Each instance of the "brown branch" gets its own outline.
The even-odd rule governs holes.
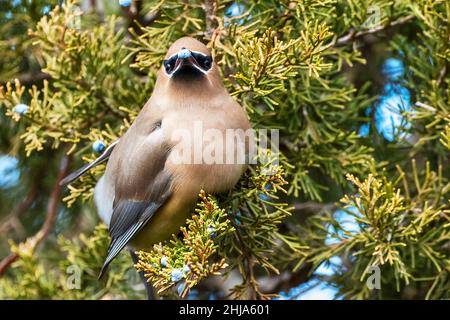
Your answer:
[[[437,86],[440,86],[444,81],[446,77],[448,69],[448,64],[446,60],[444,63],[444,65],[440,71],[439,74],[437,81]],[[450,36],[449,34],[448,40],[450,43]]]
[[[48,74],[41,71],[40,71],[36,73],[31,73],[19,75],[19,77],[18,78],[21,84],[28,84],[44,80],[49,79],[52,77]]]
[[[310,263],[306,263],[298,270],[294,272],[284,272],[277,276],[269,279],[264,279],[260,280],[261,286],[261,291],[267,293],[282,292],[280,291],[288,292],[292,288],[296,287],[303,283],[307,282],[311,277],[311,273],[313,265]]]
[[[39,242],[46,238],[52,229],[56,220],[58,210],[59,198],[61,191],[62,187],[59,182],[68,174],[70,166],[72,161],[72,157],[66,155],[62,159],[57,178],[48,203],[47,208],[47,215],[43,225],[40,231],[36,235],[38,243]]]
[[[50,75],[41,71],[37,71],[39,72],[32,72],[20,74],[16,77],[22,85],[28,85],[33,84],[40,81],[50,79]],[[10,81],[4,80],[6,81],[1,81],[0,85],[5,85],[5,84]]]
[[[145,16],[141,14],[142,8],[142,4],[143,4],[141,0],[134,0],[129,7],[122,7],[122,10],[128,21],[128,27],[134,30],[138,36],[142,34],[141,26],[144,27],[151,25],[160,15],[160,11],[152,12]]]
[[[301,203],[297,202],[294,203],[294,212],[302,212],[311,213],[315,214],[320,213],[333,211],[337,209],[337,205],[334,203],[322,203],[311,201]]]
[[[236,234],[241,245],[243,255],[242,260],[243,266],[245,270],[245,274],[241,274],[246,287],[248,295],[250,300],[267,300],[270,296],[263,293],[259,290],[258,285],[255,279],[254,272],[254,265],[253,258],[250,251],[240,233],[239,228],[235,222],[231,219],[230,221],[236,231]]]
[[[38,185],[36,178],[31,186],[25,197],[11,212],[7,217],[0,222],[0,234],[6,234],[15,220],[17,221],[19,217],[31,207],[35,200],[37,195]]]
[[[208,37],[212,37],[217,27],[216,13],[217,9],[217,2],[214,0],[205,0],[203,7],[204,11],[205,11],[206,21],[206,34]]]
[[[39,231],[31,238],[26,240],[31,242],[35,248],[48,236],[54,225],[56,220],[58,210],[59,199],[61,192],[62,187],[59,182],[68,174],[72,159],[71,155],[65,155],[62,160],[56,180],[52,191],[50,197],[47,207],[46,216],[44,223]],[[11,253],[8,257],[4,258],[0,263],[0,278],[11,265],[14,262],[20,257],[17,253]]]
[[[416,16],[410,15],[408,16],[402,17],[396,20],[388,22],[387,24],[383,25],[367,30],[357,32],[353,30],[346,35],[336,39],[333,45],[335,47],[342,46],[352,42],[357,39],[367,35],[374,34],[385,30],[389,28],[404,24],[414,19]]]
[[[447,71],[447,65],[443,65],[445,66],[440,70],[439,76],[437,80],[437,86],[440,86],[443,82],[445,78]],[[449,40],[450,42],[450,39]]]
[[[19,257],[17,253],[11,253],[10,255],[3,259],[0,263],[0,277],[3,276],[4,272],[9,268],[11,264],[15,262]]]
[[[96,12],[97,8],[97,1],[95,0],[91,0],[89,1],[90,7],[90,9],[94,12]]]

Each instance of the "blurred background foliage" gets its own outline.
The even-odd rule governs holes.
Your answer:
[[[196,215],[172,241],[156,246],[151,253],[140,253],[139,269],[147,273],[161,296],[175,298],[388,299],[445,299],[450,297],[450,235],[448,154],[450,146],[450,79],[450,4],[444,0],[414,0],[180,1],[163,0],[77,1],[3,0],[0,6],[0,197],[0,298],[123,299],[143,298],[145,294],[131,260],[125,252],[114,262],[106,280],[96,280],[108,243],[107,228],[99,222],[92,202],[92,191],[105,166],[99,166],[67,188],[58,187],[59,180],[70,171],[97,157],[100,151],[123,134],[150,95],[166,50],[177,38],[190,34],[210,46],[229,92],[243,105],[255,129],[280,129],[280,162],[250,168],[232,192],[215,198],[202,194]],[[380,289],[367,286],[375,266],[380,272]]]

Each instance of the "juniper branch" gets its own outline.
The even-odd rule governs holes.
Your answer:
[[[378,26],[367,30],[359,31],[352,30],[347,34],[343,36],[338,38],[333,42],[333,46],[337,47],[345,45],[350,43],[364,36],[378,33],[379,32],[384,31],[390,28],[404,24],[409,22],[416,18],[412,15],[408,15],[389,22],[387,24]]]
[[[52,229],[54,225],[57,216],[60,193],[61,193],[62,187],[59,182],[68,174],[72,160],[72,156],[67,155],[62,158],[56,181],[55,181],[53,189],[50,195],[49,201],[47,207],[46,217],[44,222],[41,228],[35,235],[30,238],[32,243],[35,248],[48,236]],[[11,265],[14,262],[20,257],[17,253],[12,253],[0,262],[0,278]]]

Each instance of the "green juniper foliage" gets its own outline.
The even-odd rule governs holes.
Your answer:
[[[10,299],[81,299],[118,298],[138,298],[143,296],[139,291],[135,292],[126,288],[139,280],[126,255],[120,255],[118,263],[112,266],[113,270],[106,281],[101,282],[97,280],[104,258],[104,253],[108,246],[108,234],[106,225],[100,224],[94,230],[92,235],[88,237],[82,234],[76,240],[69,240],[62,236],[59,237],[57,242],[59,247],[58,252],[47,252],[47,249],[36,254],[34,244],[29,241],[18,245],[11,243],[11,250],[19,254],[20,258],[15,264],[9,276],[2,280],[2,285],[0,289],[0,297]]]
[[[230,223],[224,210],[219,208],[213,199],[209,196],[208,198],[203,191],[200,194],[201,201],[199,205],[198,214],[187,221],[187,227],[182,227],[181,231],[183,235],[182,239],[176,238],[166,245],[154,245],[153,251],[147,252],[140,251],[138,254],[139,260],[137,265],[137,269],[144,272],[161,294],[184,278],[186,278],[181,285],[180,296],[184,297],[189,290],[203,279],[211,275],[220,275],[220,270],[227,267],[224,257],[219,262],[209,263],[209,258],[217,252],[218,246],[213,239],[218,235],[222,237],[234,231]],[[176,275],[182,273],[182,278]]]
[[[196,291],[202,299],[218,291],[221,297],[267,299],[304,283],[320,280],[336,289],[336,296],[348,299],[450,299],[450,218],[448,156],[450,149],[450,2],[443,0],[389,0],[181,1],[164,0],[132,1],[128,8],[111,1],[33,1],[1,1],[0,6],[0,153],[18,158],[21,173],[18,186],[0,190],[0,257],[12,258],[0,276],[0,297],[28,299],[124,299],[145,297],[135,269],[143,272],[161,297],[183,298]],[[260,164],[249,167],[232,192],[214,196],[200,193],[197,209],[171,241],[155,245],[151,252],[139,252],[135,268],[125,251],[113,262],[105,280],[96,280],[108,247],[107,227],[98,222],[92,199],[94,186],[106,167],[98,166],[66,189],[58,187],[60,176],[98,157],[94,142],[110,145],[126,131],[150,95],[166,51],[177,38],[188,35],[198,38],[210,47],[229,93],[244,107],[255,129],[279,129],[279,154],[259,154]],[[408,87],[414,107],[403,115],[411,125],[404,128],[405,134],[387,142],[375,125],[375,111],[385,81],[380,72],[383,61],[390,56],[402,59],[407,73],[393,84]],[[315,272],[325,265],[335,270],[330,276]],[[360,125],[370,122],[370,134],[359,135]],[[344,214],[353,221],[352,229],[338,217]],[[380,288],[371,286],[378,271]]]

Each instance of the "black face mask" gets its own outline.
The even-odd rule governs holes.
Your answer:
[[[205,72],[211,69],[213,60],[212,57],[201,53],[197,52],[190,51],[191,59],[195,60],[190,64],[185,62],[185,66],[196,69],[196,66]],[[168,59],[164,60],[163,64],[165,69],[166,73],[170,75],[175,71],[177,64],[178,59],[189,59],[187,58],[178,58],[178,54],[175,54]],[[184,68],[183,65],[180,69]],[[195,66],[191,64],[197,64]]]

